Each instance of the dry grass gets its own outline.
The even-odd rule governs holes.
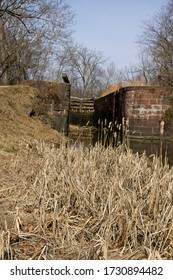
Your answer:
[[[103,97],[111,93],[118,91],[122,88],[124,87],[137,86],[151,86],[151,84],[138,80],[135,81],[134,79],[134,81],[124,82],[119,83],[109,88],[102,93],[101,93],[100,97]]]
[[[3,166],[0,183],[0,207],[1,211],[0,232],[0,259],[173,259],[173,170],[167,165],[162,165],[160,159],[154,158],[150,162],[146,157],[135,155],[129,150],[125,150],[123,145],[116,149],[109,148],[105,149],[101,145],[93,148],[76,147],[67,147],[62,143],[59,148],[38,141],[20,143],[18,152]]]
[[[16,86],[1,86],[0,89],[0,147],[0,151],[9,152],[14,152],[18,149],[18,145],[22,138],[23,139],[29,141],[35,140],[35,139],[51,143],[59,143],[61,137],[59,133],[49,127],[45,125],[40,121],[38,117],[32,118],[28,116],[28,111],[32,107],[38,93],[38,90],[34,88],[27,86],[20,85]]]

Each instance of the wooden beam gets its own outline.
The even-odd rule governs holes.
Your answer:
[[[63,81],[66,83],[70,83],[68,77],[66,73],[63,73],[62,76]]]

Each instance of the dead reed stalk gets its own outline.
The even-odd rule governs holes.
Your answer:
[[[1,259],[128,259],[173,259],[173,170],[167,165],[162,165],[161,161],[155,157],[151,161],[144,155],[133,154],[129,149],[124,149],[122,145],[115,149],[110,147],[106,148],[99,145],[87,148],[82,146],[74,147],[67,147],[63,142],[59,148],[38,142],[34,142],[27,145],[22,143],[20,152],[9,163],[10,168],[1,181],[0,202],[2,206],[0,229],[0,255]],[[8,218],[13,215],[12,221]]]

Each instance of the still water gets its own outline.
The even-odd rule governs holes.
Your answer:
[[[144,152],[145,152],[147,156],[155,155],[158,156],[162,156],[163,162],[167,161],[167,163],[171,166],[173,166],[173,143],[167,142],[168,141],[156,140],[147,140],[131,139],[130,142],[130,147],[133,151],[134,153],[139,152],[137,153],[141,154]]]
[[[173,143],[172,143],[165,141],[160,140],[134,139],[130,139],[129,138],[128,145],[133,152],[136,153],[138,152],[140,155],[144,153],[145,152],[148,157],[152,157],[152,155],[161,156],[162,156],[163,162],[167,161],[170,166],[173,166]],[[86,129],[84,134],[80,133],[76,133],[74,134],[73,132],[69,133],[69,136],[72,140],[72,144],[78,145],[79,143],[83,143],[85,147],[86,146],[93,146],[98,142],[98,136],[97,131],[91,130],[86,133]]]
[[[170,166],[173,166],[173,143],[171,142],[166,141],[162,140],[142,139],[136,139],[132,138],[134,139],[129,139],[128,144],[129,148],[135,153],[143,154],[145,152],[148,157],[149,157],[153,156],[151,155],[162,156],[163,162],[165,162],[165,157],[167,162]],[[71,123],[74,125],[78,125],[80,128],[80,130],[75,132],[71,131],[69,134],[69,138],[72,139],[72,143],[76,145],[79,143],[82,143],[86,146],[90,146],[90,145],[94,146],[97,142],[102,142],[100,138],[100,132],[99,132],[91,126],[88,126],[93,123],[87,121],[92,118],[91,117],[90,115],[89,119],[85,119],[85,117],[81,117],[71,118]],[[87,127],[83,125],[87,123],[88,124]]]

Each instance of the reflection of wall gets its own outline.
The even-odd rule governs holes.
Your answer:
[[[142,154],[145,150],[146,155],[149,156],[151,155],[162,156],[163,161],[163,163],[165,159],[165,155],[168,160],[168,164],[169,162],[170,166],[173,166],[173,143],[159,140],[158,141],[146,140],[134,139],[130,139],[130,147],[133,151],[134,153],[139,152],[137,153]]]
[[[93,113],[81,113],[70,111],[69,116],[69,123],[74,125],[83,126],[92,126],[93,124]]]
[[[68,130],[69,113],[70,95],[70,84],[68,83],[59,83],[43,81],[25,81],[22,83],[29,85],[29,86],[37,88],[38,90],[37,98],[33,101],[33,109],[35,112],[35,114],[39,116],[43,122],[49,124],[52,128],[57,130],[62,133],[67,134]]]

